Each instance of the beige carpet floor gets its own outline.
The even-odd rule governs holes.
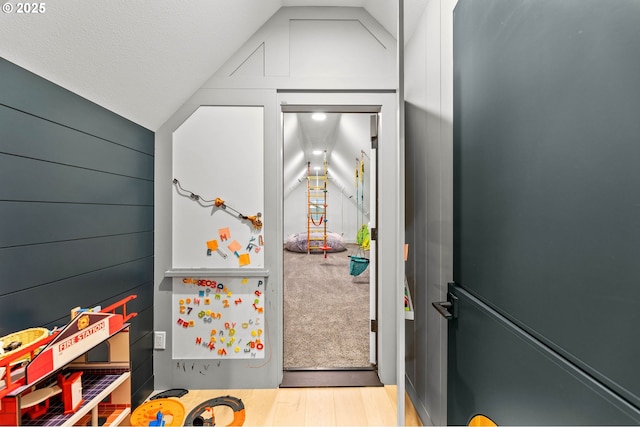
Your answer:
[[[350,255],[354,249],[350,246],[347,251],[328,254],[326,259],[322,254],[306,254],[295,253],[284,250],[284,369],[357,368],[370,367],[369,356],[370,325],[369,304],[369,267],[357,277],[349,275]]]

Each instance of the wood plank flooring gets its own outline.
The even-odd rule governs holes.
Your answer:
[[[228,395],[241,399],[245,407],[245,426],[396,426],[396,386],[378,387],[301,388],[223,390],[193,390],[178,400],[184,404],[187,415],[194,408],[206,400]],[[233,413],[230,408],[218,405],[215,409],[215,423],[221,426],[228,425],[233,419]],[[422,426],[420,420],[408,397],[405,398],[405,418],[407,426]]]

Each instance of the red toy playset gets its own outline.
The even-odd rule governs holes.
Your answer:
[[[106,407],[112,407],[119,414],[111,418],[115,424],[122,421],[130,412],[130,375],[128,321],[138,313],[126,313],[126,303],[137,297],[132,295],[98,312],[81,311],[73,315],[71,321],[63,328],[24,345],[20,344],[8,354],[0,355],[0,425],[73,425],[91,411],[92,425],[97,425],[98,411],[104,412]],[[104,362],[88,362],[85,354],[103,342],[108,342],[109,358]]]

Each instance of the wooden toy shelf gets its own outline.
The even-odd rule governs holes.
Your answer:
[[[20,353],[0,360],[0,368],[6,368],[4,380],[0,385],[0,425],[26,426],[41,425],[53,426],[90,425],[116,426],[126,420],[131,411],[129,335],[129,324],[125,322],[137,314],[126,314],[125,303],[137,296],[131,296],[99,312],[79,314],[60,331],[25,348],[25,352],[33,351],[30,347],[46,345],[26,366],[13,369],[11,363],[25,355]],[[89,361],[87,353],[102,343],[106,343],[108,354],[107,361],[95,362]],[[67,378],[79,382],[72,385],[64,382]],[[122,307],[123,313],[114,313],[117,307]]]

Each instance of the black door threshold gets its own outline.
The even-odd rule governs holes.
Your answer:
[[[345,369],[325,369],[319,370],[316,369],[312,370],[306,370],[284,371],[282,383],[280,385],[281,388],[300,388],[323,387],[382,387],[383,385],[380,381],[376,371],[369,369],[361,369],[357,370]]]

